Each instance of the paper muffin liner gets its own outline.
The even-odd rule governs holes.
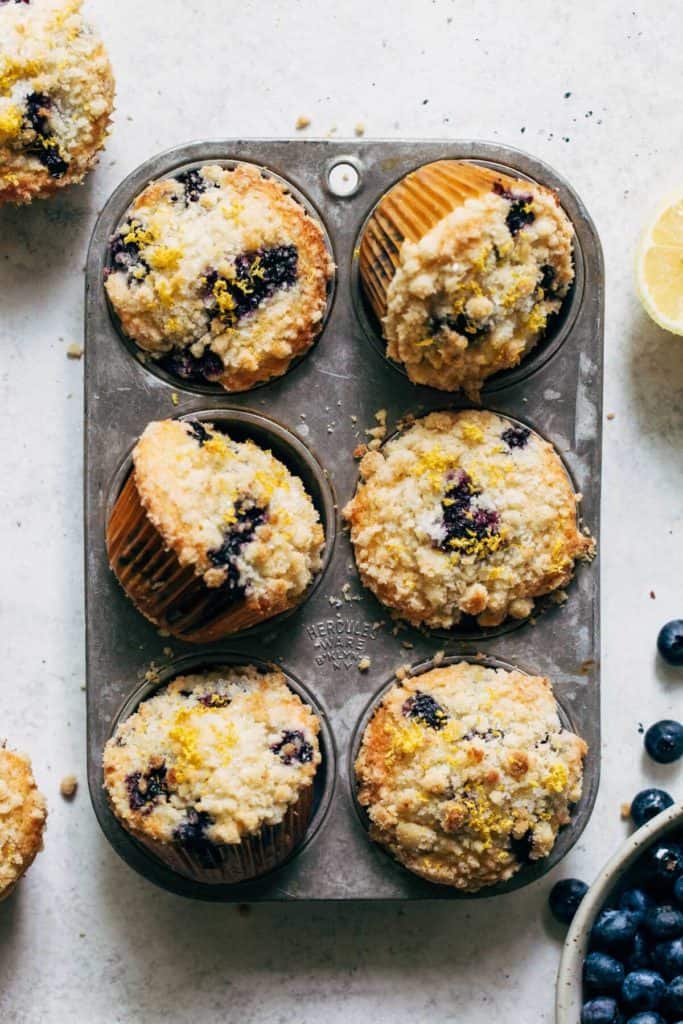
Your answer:
[[[111,568],[124,589],[139,611],[152,622],[172,635],[191,643],[209,643],[248,628],[291,607],[288,603],[264,606],[253,599],[236,600],[223,588],[209,588],[191,566],[182,566],[174,551],[166,547],[163,537],[148,517],[135,482],[135,474],[131,471],[112,510],[107,528],[106,541]]]
[[[206,884],[234,884],[261,876],[282,864],[304,840],[312,814],[313,807],[314,787],[312,783],[302,791],[296,804],[289,807],[281,823],[274,826],[265,826],[256,834],[243,837],[238,844],[213,844],[208,842],[191,847],[178,843],[161,843],[137,831],[130,830],[137,840],[175,872],[194,881]]]
[[[425,165],[410,173],[390,189],[377,204],[365,227],[360,244],[359,261],[360,276],[365,294],[378,318],[382,319],[386,315],[388,289],[400,262],[400,252],[404,241],[417,242],[442,220],[469,199],[479,197],[491,191],[496,182],[504,188],[519,186],[519,180],[497,171],[461,160],[442,160]]]

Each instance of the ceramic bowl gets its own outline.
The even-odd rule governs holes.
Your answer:
[[[583,999],[582,968],[588,945],[589,934],[594,920],[608,897],[621,878],[648,846],[668,833],[683,829],[683,804],[674,804],[631,835],[612,858],[605,865],[583,899],[571,925],[565,943],[558,973],[556,993],[556,1024],[579,1024]]]

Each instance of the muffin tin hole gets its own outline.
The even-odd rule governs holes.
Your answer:
[[[130,356],[146,370],[169,386],[196,394],[210,396],[228,396],[253,391],[270,385],[285,377],[306,359],[317,345],[325,329],[334,301],[337,274],[335,268],[328,283],[326,308],[313,343],[306,351],[292,359],[285,373],[257,383],[241,392],[226,391],[220,384],[201,379],[180,376],[164,364],[164,357],[158,358],[140,347],[126,333],[106,291],[104,297],[111,321],[124,348]],[[230,169],[243,165],[256,168],[263,178],[271,179],[280,184],[287,193],[302,206],[308,215],[320,226],[328,253],[336,268],[336,262],[333,247],[323,217],[309,198],[288,180],[269,168],[249,161],[224,158],[212,158],[208,158],[180,164],[168,170],[156,180],[164,180],[211,164]],[[150,182],[145,180],[142,187],[134,196],[130,197],[117,220],[112,235],[116,234],[131,204]],[[105,276],[112,270],[111,255],[107,248],[104,260],[104,272]]]
[[[497,626],[487,627],[479,625],[475,617],[463,613],[459,623],[448,629],[423,626],[415,627],[395,613],[396,618],[405,628],[412,628],[432,638],[449,642],[486,641],[514,632],[554,609],[561,610],[562,604],[554,600],[552,593],[534,598],[534,607],[530,616],[522,619],[516,619],[509,617]],[[528,422],[487,406],[485,409],[475,411],[487,411],[506,420],[513,426],[524,428],[543,442],[551,444],[555,453],[561,464],[573,493],[576,493],[578,489],[566,461],[553,442]],[[409,422],[405,429],[409,429],[409,425],[434,412],[467,411],[458,409],[439,408],[417,414],[412,420],[408,414],[403,418]],[[400,436],[404,432],[404,428],[399,428],[385,438],[380,449]],[[390,610],[378,600],[369,588],[364,588],[377,604],[378,610],[385,614]],[[572,588],[575,584],[575,576],[585,564],[577,560],[572,577],[566,587]],[[576,518],[577,529],[581,532],[583,525],[579,504],[577,505]],[[355,559],[355,548],[351,545],[354,562],[359,580],[362,584]],[[360,484],[360,477],[358,477],[354,496]]]
[[[337,503],[332,484],[318,458],[307,445],[280,423],[262,414],[245,409],[217,409],[190,411],[177,418],[184,421],[191,420],[209,421],[219,430],[226,432],[236,441],[251,440],[261,447],[267,449],[295,475],[300,478],[318,513],[325,535],[325,541],[321,568],[295,606],[258,624],[230,635],[233,640],[268,629],[276,628],[281,622],[299,610],[318,588],[330,564],[337,539]],[[134,444],[119,465],[109,485],[105,510],[105,525],[108,521],[117,499],[132,469],[132,451]]]
[[[575,322],[583,301],[585,277],[584,259],[578,232],[569,212],[565,210],[574,227],[574,279],[558,313],[553,316],[545,333],[528,355],[515,367],[500,371],[487,378],[481,389],[482,395],[488,395],[518,384],[537,372],[561,349]],[[365,294],[360,275],[360,244],[367,225],[379,203],[390,189],[394,182],[373,205],[364,220],[356,239],[353,251],[351,270],[351,297],[356,317],[362,327],[364,336],[371,346],[392,368],[407,378],[405,367],[388,356],[380,322]],[[512,166],[497,162],[471,158],[467,161],[522,179],[544,185],[540,179],[535,179]]]
[[[284,860],[265,875],[258,876],[259,880],[268,877],[281,869],[302,853],[319,833],[328,815],[335,790],[337,771],[337,757],[335,744],[326,713],[310,690],[285,667],[249,655],[226,651],[213,651],[208,653],[179,657],[158,671],[153,681],[145,682],[132,692],[114,718],[109,736],[113,736],[119,724],[134,714],[141,703],[179,676],[222,666],[239,666],[252,665],[264,671],[281,670],[289,688],[311,707],[320,722],[319,740],[321,760],[313,782],[314,794],[311,816],[304,840]],[[128,840],[135,846],[139,854],[153,863],[155,869],[170,870],[120,824],[109,807],[108,812],[115,823],[123,841]],[[216,896],[223,890],[239,889],[257,879],[246,879],[242,882],[230,885],[193,882],[200,889],[207,889]]]
[[[369,838],[370,819],[366,810],[360,803],[357,796],[357,785],[354,767],[366,728],[387,693],[402,682],[394,674],[371,698],[362,712],[351,734],[346,769],[351,801],[357,818],[371,848],[399,873],[409,875],[428,892],[447,888],[450,896],[459,899],[479,899],[507,893],[523,887],[546,874],[565,856],[578,840],[590,815],[596,797],[599,771],[598,760],[590,749],[584,764],[582,797],[571,809],[571,821],[560,829],[553,848],[548,856],[522,865],[517,873],[507,881],[487,887],[475,893],[465,893],[422,879],[396,860],[384,847]],[[493,656],[449,655],[436,662],[432,659],[415,664],[408,670],[408,678],[418,677],[434,669],[463,663],[508,671],[517,671],[527,676],[540,674],[518,664],[513,664]],[[556,681],[551,678],[559,718],[563,729],[576,732],[571,716],[557,693]],[[593,762],[592,771],[589,760]]]
[[[326,174],[326,186],[329,192],[338,198],[349,198],[355,195],[360,191],[362,180],[360,167],[357,161],[352,157],[342,157],[328,166]]]

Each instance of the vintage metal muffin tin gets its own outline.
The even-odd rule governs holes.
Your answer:
[[[357,486],[357,463],[351,454],[384,407],[390,432],[404,415],[472,405],[465,398],[413,385],[385,359],[376,326],[359,293],[356,250],[359,233],[371,209],[388,187],[420,164],[445,157],[479,160],[555,188],[576,229],[576,281],[553,333],[520,367],[492,378],[482,394],[482,406],[525,422],[554,443],[582,495],[582,518],[597,539],[599,529],[604,288],[601,248],[592,221],[577,194],[550,167],[519,151],[480,142],[246,140],[189,144],[153,158],[132,173],[111,196],[97,222],[88,255],[86,283],[86,481],[85,485],[87,678],[89,783],[95,811],[108,840],[128,863],[158,885],[190,897],[226,901],[322,899],[463,899],[456,891],[422,881],[398,865],[369,841],[353,795],[351,764],[363,714],[400,665],[424,665],[441,649],[448,655],[508,664],[552,678],[564,716],[589,744],[583,798],[549,858],[523,868],[510,882],[480,893],[489,896],[525,885],[554,866],[583,832],[595,800],[599,771],[599,563],[579,566],[566,602],[513,629],[431,635],[406,627],[395,633],[389,615],[359,583],[347,534],[340,529],[340,511]],[[279,380],[233,396],[216,387],[184,384],[146,366],[119,333],[102,285],[109,239],[131,201],[149,181],[204,162],[251,161],[291,183],[293,193],[317,212],[327,231],[338,269],[326,324],[318,344]],[[325,771],[318,781],[317,807],[306,844],[283,866],[260,879],[231,886],[205,886],[177,876],[134,841],[111,815],[102,786],[101,752],[120,714],[180,670],[234,660],[276,661],[290,676],[293,687],[309,695],[324,718]],[[104,540],[107,515],[122,482],[132,445],[149,420],[199,414],[268,442],[308,484],[328,531],[330,563],[306,602],[293,613],[219,644],[201,649],[163,636],[134,609],[108,567]],[[357,663],[366,656],[372,664],[362,673]]]

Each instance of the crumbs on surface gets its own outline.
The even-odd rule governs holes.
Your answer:
[[[78,781],[75,775],[70,774],[65,776],[64,776],[60,783],[60,793],[63,798],[67,800],[73,799],[76,794],[78,787]]]

